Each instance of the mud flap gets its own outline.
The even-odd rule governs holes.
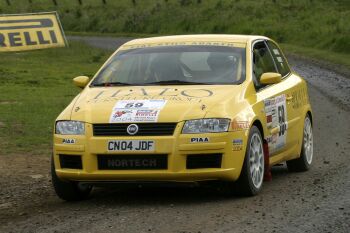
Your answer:
[[[264,181],[270,181],[272,180],[271,169],[269,161],[269,154],[268,143],[264,140],[263,146],[264,154],[264,165],[265,163],[264,170]]]

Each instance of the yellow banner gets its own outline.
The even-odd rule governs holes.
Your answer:
[[[47,13],[21,14],[15,15],[0,15],[0,52],[15,51],[20,51],[40,49],[55,47],[63,47],[67,45],[67,43],[57,12],[49,12]]]

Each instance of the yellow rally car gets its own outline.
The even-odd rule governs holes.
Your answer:
[[[55,126],[52,171],[52,182],[58,197],[67,200],[79,200],[88,196],[94,184],[109,182],[193,182],[217,180],[245,195],[256,195],[261,189],[264,178],[269,179],[271,166],[287,160],[288,170],[297,171],[309,170],[313,155],[312,115],[306,83],[301,77],[291,71],[284,55],[276,43],[268,38],[259,36],[225,35],[193,35],[160,37],[134,40],[123,45],[108,59],[92,80],[84,76],[75,77],[74,84],[84,89],[59,116],[56,121]]]

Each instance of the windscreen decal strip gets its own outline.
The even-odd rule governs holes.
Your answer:
[[[125,45],[120,48],[120,50],[124,50],[140,48],[154,47],[163,46],[219,46],[230,47],[245,48],[247,44],[243,43],[232,42],[218,41],[189,41],[177,42],[173,41],[175,42],[162,42],[152,43],[132,44],[128,45],[128,44]]]

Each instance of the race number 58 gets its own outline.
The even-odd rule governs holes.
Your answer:
[[[286,123],[285,114],[285,110],[284,105],[280,105],[279,107],[278,105],[278,115],[280,131],[279,132],[279,136],[280,136],[284,135],[287,128]]]

